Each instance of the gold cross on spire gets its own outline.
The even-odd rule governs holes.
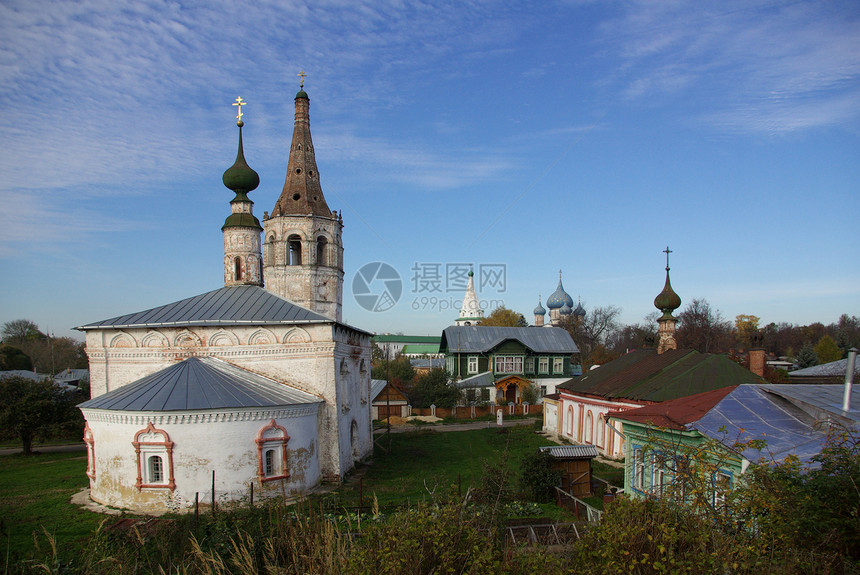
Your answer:
[[[667,272],[670,268],[669,267],[669,254],[672,253],[672,252],[667,245],[666,250],[663,250],[664,253],[666,253],[667,262],[666,267]]]
[[[303,85],[304,79],[307,75],[302,69],[302,71],[296,75],[300,77],[300,89],[303,89]]]
[[[237,97],[236,101],[232,105],[237,107],[238,112],[237,117],[237,123],[241,123],[243,114],[242,110],[242,106],[246,105],[246,102],[243,101],[241,97]]]

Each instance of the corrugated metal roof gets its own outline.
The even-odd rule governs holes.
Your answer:
[[[410,360],[410,365],[414,368],[420,368],[427,369],[440,368],[440,369],[445,367],[445,358],[415,358]]]
[[[592,445],[566,445],[562,446],[547,446],[538,448],[543,452],[548,452],[554,457],[558,459],[574,459],[593,458],[599,455],[597,448]]]
[[[671,350],[659,355],[653,350],[637,350],[558,386],[557,389],[607,398],[619,398],[646,401],[666,401],[734,385],[763,383],[762,379],[724,355],[714,354],[702,354],[693,350]]]
[[[75,328],[81,330],[115,328],[148,327],[165,327],[205,325],[251,325],[332,322],[335,321],[282,298],[258,286],[228,286],[196,296],[165,305],[88,324]]]
[[[494,377],[492,371],[487,371],[458,381],[453,384],[458,388],[463,389],[467,389],[489,387],[494,385]]]
[[[271,379],[237,367],[215,358],[190,358],[127,385],[82,403],[78,407],[122,411],[193,411],[213,409],[268,407],[322,403],[320,398]]]
[[[450,326],[443,331],[440,349],[449,353],[481,353],[490,351],[506,340],[513,340],[518,341],[535,353],[562,353],[568,356],[579,351],[569,333],[564,329],[553,327],[507,327],[485,326]]]
[[[789,377],[820,376],[827,376],[840,377],[844,378],[847,370],[848,358],[840,360],[793,371],[788,373]],[[860,361],[855,361],[855,375],[860,375]]]
[[[371,382],[370,393],[371,403],[375,400],[384,389],[387,383],[387,380],[372,379]]]

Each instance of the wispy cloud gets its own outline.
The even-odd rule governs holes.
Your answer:
[[[860,5],[853,1],[821,2],[725,2],[714,5],[680,0],[660,3],[640,1],[625,4],[623,15],[603,22],[601,29],[607,52],[615,52],[620,62],[609,85],[621,85],[623,93],[630,99],[679,98],[687,104],[690,96],[707,103],[708,109],[699,110],[699,116],[721,127],[756,132],[781,132],[840,123],[860,116]]]

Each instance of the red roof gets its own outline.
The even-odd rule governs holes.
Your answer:
[[[661,427],[678,430],[685,430],[685,425],[699,420],[732,391],[738,386],[734,385],[715,390],[624,411],[611,411],[606,416],[625,420],[649,424]]]

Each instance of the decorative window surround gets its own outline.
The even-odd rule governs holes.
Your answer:
[[[87,453],[87,465],[86,474],[89,478],[94,480],[96,476],[94,443],[95,443],[92,432],[87,422],[85,425],[83,439],[86,445]]]
[[[176,488],[175,482],[173,458],[173,449],[174,445],[166,431],[155,428],[151,420],[146,428],[137,432],[133,442],[136,454],[138,474],[136,484],[137,489],[149,488],[168,489],[172,491]],[[150,457],[161,457],[163,466],[161,482],[151,482],[149,461]],[[166,470],[166,477],[163,476]]]
[[[258,449],[258,472],[261,482],[266,482],[281,479],[288,479],[290,475],[287,466],[287,444],[290,438],[285,428],[272,419],[269,424],[260,430],[255,441]]]

